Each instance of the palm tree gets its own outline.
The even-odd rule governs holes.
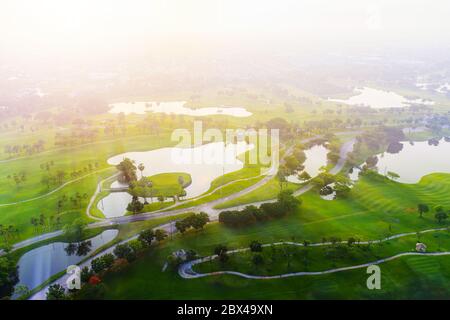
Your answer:
[[[145,168],[144,164],[142,163],[141,162],[138,166],[138,168],[141,172],[141,178],[143,178],[143,171]]]

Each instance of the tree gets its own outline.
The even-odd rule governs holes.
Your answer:
[[[112,253],[108,253],[98,258],[93,259],[91,262],[91,266],[92,270],[96,273],[100,273],[102,271],[111,267],[114,261],[114,257]]]
[[[151,229],[146,229],[139,233],[138,240],[143,243],[144,246],[149,247],[155,237],[155,232]]]
[[[29,289],[26,285],[20,284],[19,284],[15,286],[14,291],[14,296],[18,297],[20,300],[20,298],[28,296],[30,294],[30,290]]]
[[[48,300],[64,300],[66,299],[65,290],[60,284],[52,284],[54,285],[50,285],[46,294],[47,301]]]
[[[400,178],[400,174],[399,176],[397,173],[390,171],[388,171],[387,174],[388,178],[393,179],[391,180],[395,180],[399,178]]]
[[[311,176],[307,173],[309,172],[304,171],[298,176],[300,180],[305,181],[310,180],[311,178]]]
[[[209,218],[208,214],[202,212],[198,214],[193,214],[190,218],[191,225],[194,229],[198,230],[203,229],[204,226],[210,221]]]
[[[250,244],[250,248],[251,252],[261,252],[263,249],[262,244],[260,242],[256,241],[252,241]]]
[[[141,178],[143,178],[143,171],[145,168],[144,164],[142,163],[141,162],[138,166],[138,168],[141,173]]]
[[[155,238],[158,242],[162,241],[166,238],[167,238],[168,235],[166,231],[162,229],[157,229],[155,232]]]
[[[14,286],[19,280],[17,271],[17,267],[15,262],[9,255],[0,256],[0,297],[9,296],[12,294]],[[4,251],[9,251],[7,247]]]
[[[127,183],[129,183],[137,180],[136,171],[136,167],[133,162],[128,158],[126,158],[116,166],[117,170],[120,171],[119,180],[119,181]]]
[[[292,213],[301,204],[301,200],[298,199],[293,196],[293,194],[292,190],[284,190],[279,193],[277,199],[280,206],[282,210],[285,210],[285,214],[290,213]]]
[[[437,213],[436,211],[435,217],[439,224],[440,223],[441,223],[448,218],[448,214],[444,211],[438,211]]]
[[[87,283],[92,275],[93,275],[93,271],[87,266],[86,266],[82,268],[81,272],[80,279],[83,283]]]
[[[127,210],[131,212],[133,212],[133,214],[137,214],[137,213],[142,211],[144,207],[144,204],[140,202],[138,197],[133,195],[132,200],[127,206]]]
[[[74,241],[79,240],[82,238],[84,230],[86,227],[86,222],[81,219],[83,218],[77,218],[79,219],[75,219],[72,223],[65,226],[64,227],[64,234],[70,239]]]
[[[261,254],[257,254],[253,256],[252,259],[253,264],[257,266],[262,265],[264,262],[264,260]]]
[[[217,245],[214,250],[214,254],[218,256],[219,260],[219,261],[223,263],[227,261],[229,257],[228,256],[227,252],[228,250],[226,246],[224,245]]]
[[[184,233],[190,226],[184,219],[182,220],[176,221],[175,226],[177,230],[181,233]]]
[[[286,177],[289,175],[287,169],[284,167],[280,167],[277,173],[277,177],[279,182],[280,188],[281,191],[283,187],[283,183],[286,183],[287,181]]]
[[[116,256],[116,257],[120,258],[125,259],[130,262],[134,260],[136,256],[134,251],[129,244],[125,243],[124,244],[120,244],[115,247],[114,251],[113,251]]]
[[[418,211],[421,219],[423,216],[423,214],[429,212],[429,208],[427,204],[420,203],[419,205],[418,203]]]

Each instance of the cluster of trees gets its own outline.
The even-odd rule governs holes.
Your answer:
[[[351,189],[350,187],[351,183],[350,179],[346,176],[342,174],[338,174],[334,175],[327,172],[322,172],[311,181],[315,186],[319,188],[321,194],[325,195],[331,193],[335,191],[337,197],[346,197],[350,193]],[[333,187],[329,186],[333,183]]]
[[[78,241],[82,239],[84,231],[87,225],[86,221],[85,221],[81,218],[79,218],[74,220],[73,219],[72,223],[65,225],[63,228],[64,235],[69,239],[73,241]]]
[[[87,166],[83,167],[83,169],[71,171],[70,175],[72,178],[76,178],[81,176],[84,174],[91,172],[95,169],[98,169],[99,165],[98,161],[94,163],[88,163]]]
[[[4,148],[4,153],[5,153],[10,156],[28,155],[32,155],[41,152],[45,150],[45,146],[44,148],[45,143],[43,140],[39,140],[36,142],[31,144],[15,145],[5,145]]]
[[[61,220],[60,216],[56,215],[51,215],[47,218],[42,212],[37,218],[35,217],[31,217],[30,222],[31,224],[34,228],[34,232],[37,233],[50,230],[61,227]]]
[[[393,127],[380,126],[372,130],[366,131],[361,134],[357,137],[357,141],[354,146],[353,150],[348,156],[348,160],[353,166],[358,165],[361,161],[361,155],[367,154],[367,150],[373,153],[383,152],[387,147],[391,153],[399,152],[402,147],[400,141],[405,140],[406,138],[402,129]]]
[[[438,223],[442,223],[448,219],[450,212],[449,210],[445,210],[443,206],[439,205],[434,207],[435,217]],[[422,218],[424,214],[430,212],[430,208],[427,204],[421,203],[419,203],[417,208],[420,218]]]
[[[69,256],[76,254],[78,256],[83,256],[87,255],[90,251],[92,246],[92,242],[89,240],[85,241],[83,241],[75,243],[69,243],[64,249]]]
[[[117,169],[120,173],[118,179],[121,182],[128,183],[128,184],[132,182],[137,180],[137,177],[136,172],[137,168],[134,162],[128,158],[125,158],[124,160],[119,163],[116,167]]]
[[[70,133],[60,132],[60,131],[55,134],[55,140],[54,144],[58,147],[69,147],[87,143],[91,143],[95,141],[98,135],[98,129],[94,128],[87,128],[85,127],[81,129],[79,128],[74,128]]]
[[[89,197],[87,193],[82,194],[78,192],[77,192],[69,197],[65,194],[58,198],[56,205],[57,213],[60,214],[66,203],[70,202],[71,203],[73,208],[81,208],[84,200],[85,202]]]
[[[176,229],[181,233],[183,233],[188,230],[188,229],[193,228],[196,230],[201,230],[210,220],[209,221],[209,217],[205,212],[201,212],[197,214],[194,213],[191,215],[183,219],[177,221],[175,224]]]
[[[242,211],[234,210],[223,211],[219,215],[219,222],[231,227],[240,227],[250,225],[255,223],[258,221],[265,221],[276,218],[280,218],[293,212],[298,208],[301,203],[301,200],[294,197],[291,190],[285,190],[280,192],[276,202],[272,203],[264,203],[258,208],[254,206],[246,206]]]
[[[278,170],[277,175],[280,185],[280,189],[284,188],[283,187],[283,183],[287,182],[286,177],[304,170],[303,162],[306,160],[306,156],[303,150],[304,146],[300,145],[296,145],[293,151],[293,154],[285,157],[283,161]],[[307,172],[303,172],[298,176],[307,181],[310,177]]]
[[[19,230],[13,225],[3,226],[5,225],[0,224],[0,236],[2,240],[2,242],[7,244],[11,242],[10,241],[18,238]]]
[[[23,171],[23,170],[18,173],[14,173],[11,175],[12,174],[7,175],[7,179],[12,180],[14,181],[16,186],[18,187],[19,186],[27,180],[27,175],[26,171]]]
[[[16,261],[9,255],[0,256],[0,297],[7,297],[12,295],[13,289],[15,285],[19,280],[18,275],[18,269],[16,265]]]
[[[90,267],[86,266],[82,268],[80,277],[83,285],[82,290],[73,293],[76,295],[88,299],[98,299],[103,297],[104,289],[101,279],[106,272],[112,272],[121,270],[123,266],[136,259],[138,255],[151,246],[154,241],[160,242],[167,238],[167,231],[160,229],[147,229],[140,232],[137,239],[121,244],[116,245],[112,253],[107,253],[91,261]],[[47,294],[47,300],[63,300],[69,298],[62,286],[56,284],[49,287]]]

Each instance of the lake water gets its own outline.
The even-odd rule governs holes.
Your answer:
[[[149,177],[159,173],[182,172],[190,174],[192,182],[189,186],[185,188],[188,198],[196,197],[207,191],[210,187],[212,181],[217,178],[225,174],[242,169],[244,165],[236,156],[254,148],[253,144],[248,144],[243,141],[236,144],[226,144],[226,147],[223,142],[216,142],[189,148],[172,147],[164,148],[143,152],[131,152],[120,154],[108,159],[108,163],[115,166],[125,158],[129,158],[137,164],[143,163],[145,167],[143,175]],[[127,205],[131,200],[131,196],[126,192],[113,192],[98,202],[98,207],[107,218],[121,216],[125,213]],[[116,181],[111,184],[112,188],[124,187],[124,185]]]
[[[320,168],[327,165],[327,155],[329,151],[325,146],[321,145],[315,145],[309,149],[303,150],[306,156],[306,160],[303,164],[305,168],[304,171],[306,171],[312,178],[318,175],[320,171]],[[287,177],[287,181],[295,183],[300,183],[305,182],[298,178],[298,175],[291,175]]]
[[[139,114],[154,113],[160,113],[193,116],[223,115],[238,117],[247,117],[252,115],[252,113],[241,107],[230,107],[226,106],[220,107],[209,107],[193,109],[185,107],[185,101],[161,102],[147,102],[125,102],[111,104],[110,107],[109,113]]]
[[[392,154],[385,152],[379,155],[378,158],[377,168],[381,174],[385,174],[389,171],[395,172],[401,176],[397,181],[404,183],[416,183],[420,181],[421,177],[433,173],[450,173],[450,142],[447,142],[442,138],[437,146],[429,145],[427,141],[417,142],[411,144],[408,142],[402,142],[403,148],[398,154]]]
[[[76,264],[86,257],[89,254],[82,256],[77,256],[76,254],[68,255],[65,250],[68,244],[61,242],[56,242],[32,250],[24,254],[20,259],[18,263],[19,269],[19,283],[27,286],[30,290],[41,284],[55,274],[64,270],[70,265]],[[111,241],[117,236],[118,230],[112,229],[104,231],[100,234],[90,239],[92,244],[90,252],[91,252]]]
[[[434,105],[434,101],[420,99],[410,100],[394,92],[381,90],[365,87],[361,88],[357,88],[354,90],[357,94],[345,100],[341,99],[327,99],[330,101],[342,103],[349,105],[360,106],[369,106],[373,108],[393,108],[406,107],[412,104]]]

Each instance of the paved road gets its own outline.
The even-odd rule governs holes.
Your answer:
[[[435,252],[429,253],[409,252],[405,252],[386,258],[363,264],[345,267],[331,269],[322,271],[310,272],[298,272],[269,276],[259,276],[242,273],[234,271],[220,271],[208,273],[201,274],[195,272],[190,269],[179,271],[180,276],[186,279],[199,278],[201,277],[212,276],[227,274],[234,275],[249,279],[277,279],[298,276],[303,276],[320,275],[334,273],[351,270],[363,268],[367,268],[369,266],[379,264],[386,262],[405,256],[437,256],[450,255],[450,252]]]
[[[277,173],[269,170],[270,173],[265,177],[253,185],[236,193],[226,197],[193,207],[170,210],[166,210],[158,212],[150,212],[137,215],[117,217],[116,218],[102,219],[89,216],[100,221],[89,224],[88,228],[92,228],[112,226],[120,224],[124,224],[139,221],[150,220],[163,217],[170,217],[189,212],[207,212],[211,221],[216,221],[220,212],[224,210],[238,210],[242,209],[246,206],[251,205],[259,206],[264,203],[273,202],[277,199],[268,200],[222,209],[214,209],[214,207],[227,201],[235,199],[251,192],[266,184]],[[344,166],[348,153],[352,151],[355,142],[355,138],[343,144],[341,148],[339,162],[329,171],[334,174],[340,171]],[[12,250],[13,251],[26,246],[61,235],[63,231],[54,232],[34,237],[15,244],[13,245]],[[298,196],[310,190],[313,186],[309,184],[294,192],[294,196]],[[301,141],[304,143],[320,138],[322,136],[317,136]],[[92,197],[88,207],[92,206],[94,197]],[[99,191],[99,187],[102,182],[97,185],[96,195]],[[4,251],[0,250],[0,256]],[[287,150],[287,154],[292,151]]]
[[[208,256],[184,263],[179,267],[178,272],[182,278],[189,279],[228,274],[250,279],[273,279],[297,276],[317,275],[333,273],[356,269],[367,267],[371,265],[378,264],[393,260],[403,256],[414,255],[435,256],[446,255],[450,255],[450,252],[434,252],[428,253],[410,252],[406,252],[371,262],[352,266],[337,268],[322,271],[308,272],[295,272],[269,276],[257,276],[234,271],[219,271],[207,273],[199,273],[193,270],[193,266],[213,260],[217,258],[217,255]],[[384,238],[384,239],[369,241],[361,241],[359,244],[379,243],[402,237],[417,235],[417,232],[411,232],[409,233],[403,233]],[[275,242],[277,243],[264,244],[263,247],[285,245],[304,246],[304,243],[290,242]],[[333,244],[330,242],[323,242],[321,243],[317,243],[307,244],[311,247],[328,246]],[[422,234],[431,232],[448,230],[446,228],[434,228],[418,232]],[[228,251],[229,254],[233,254],[247,251],[251,248],[242,248],[240,249],[232,250]],[[339,242],[345,244],[345,241]]]

